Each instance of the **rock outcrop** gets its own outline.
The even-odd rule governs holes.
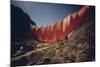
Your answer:
[[[34,38],[32,34],[31,33],[30,28],[30,24],[36,25],[34,21],[32,21],[28,15],[20,8],[13,5],[11,5],[11,41],[18,41],[32,38],[33,37]]]

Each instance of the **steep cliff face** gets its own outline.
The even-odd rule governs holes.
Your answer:
[[[18,39],[18,41],[26,39],[32,38],[33,34],[32,36],[30,29],[30,24],[36,25],[34,21],[32,21],[28,15],[24,12],[23,11],[22,9],[13,5],[11,5],[11,41],[17,41]],[[34,38],[34,37],[33,36],[33,38]]]
[[[34,21],[32,21],[28,15],[24,12],[23,11],[23,10],[18,7],[17,7],[13,5],[11,5],[11,55],[17,51],[21,49],[19,48],[23,48],[23,47],[27,48],[29,47],[23,44],[16,44],[16,42],[22,42],[33,39],[34,41],[35,37],[30,30],[30,24],[35,25],[36,25]]]

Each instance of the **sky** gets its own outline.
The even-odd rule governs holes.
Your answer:
[[[31,1],[33,2],[23,1],[13,1],[10,3],[20,8],[26,13],[30,16],[31,20],[35,22],[36,24],[41,26],[42,25],[47,25],[53,23],[54,23],[58,20],[62,19],[66,16],[74,12],[79,10],[81,6],[79,5],[74,5],[64,4],[50,3],[35,2]]]

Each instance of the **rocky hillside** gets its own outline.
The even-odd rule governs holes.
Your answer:
[[[34,21],[32,21],[30,17],[29,17],[27,13],[25,13],[22,9],[11,4],[11,41],[23,41],[24,40],[33,39],[33,35],[30,30],[30,24],[36,25]]]
[[[83,24],[69,36],[67,40],[58,41],[57,43],[41,43],[34,40],[30,40],[21,42],[19,43],[15,42],[13,43],[17,45],[21,43],[22,46],[19,45],[20,50],[16,51],[13,53],[12,54],[11,62],[12,66],[19,65],[34,65],[47,64],[51,64],[66,63],[79,62],[94,61],[95,61],[95,22],[94,24],[95,20],[93,19],[88,21]]]

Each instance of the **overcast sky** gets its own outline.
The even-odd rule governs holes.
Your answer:
[[[74,12],[80,9],[80,6],[79,5],[75,5],[61,4],[56,4],[52,3],[54,4],[49,3],[45,3],[35,2],[19,1],[12,1],[11,3],[16,6],[19,7],[30,16],[31,20],[33,20],[36,24],[41,25],[45,25],[56,22],[58,20],[63,18],[69,14]]]

